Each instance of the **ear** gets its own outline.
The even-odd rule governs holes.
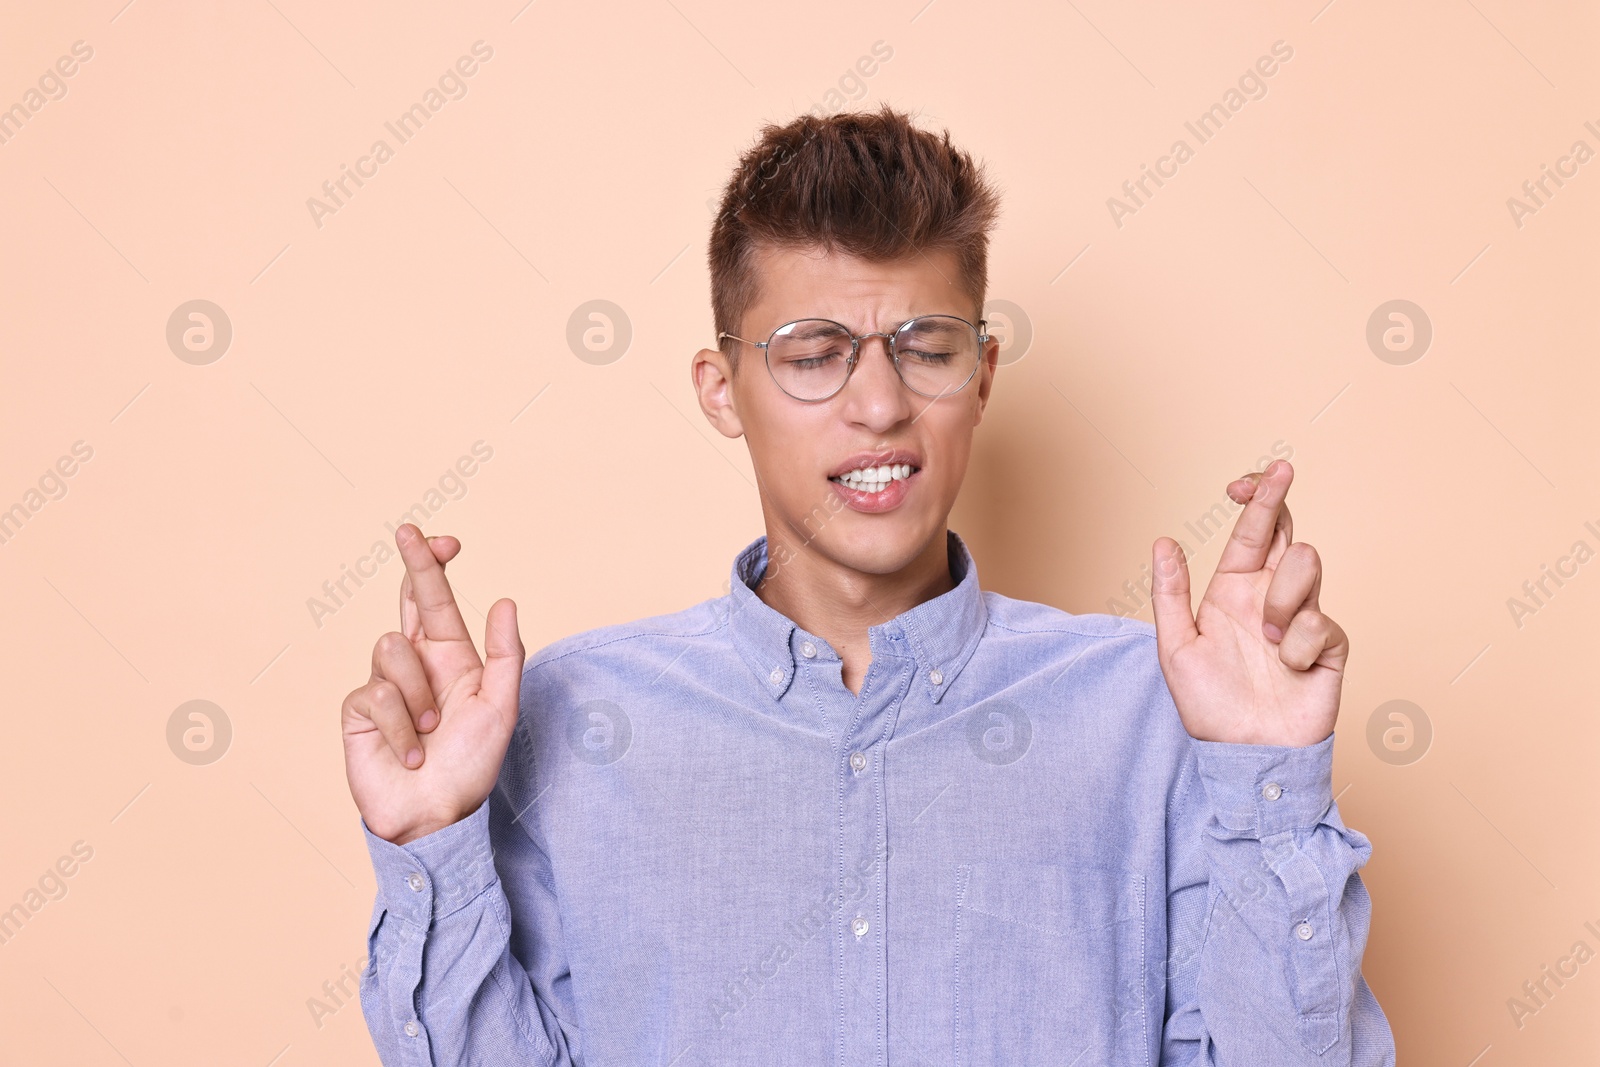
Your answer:
[[[727,355],[718,349],[700,349],[693,358],[690,366],[691,382],[701,409],[710,423],[727,438],[738,438],[744,435],[742,422],[736,409],[733,384],[733,372]]]
[[[992,339],[986,343],[976,381],[978,398],[976,414],[973,425],[976,426],[981,423],[984,411],[994,383],[994,377],[997,372],[1000,343],[999,339]]]

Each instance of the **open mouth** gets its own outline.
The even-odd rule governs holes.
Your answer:
[[[868,466],[854,469],[830,478],[829,480],[853,490],[869,494],[878,494],[897,481],[904,481],[921,469],[913,464],[899,463],[876,466]]]

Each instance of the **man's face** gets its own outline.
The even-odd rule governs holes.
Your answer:
[[[839,564],[863,573],[889,574],[902,570],[942,534],[966,470],[974,428],[980,423],[995,371],[999,341],[984,344],[977,373],[960,391],[935,399],[916,394],[901,381],[887,352],[887,337],[861,341],[860,360],[842,390],[824,401],[805,403],[783,393],[769,372],[762,349],[739,343],[739,374],[730,381],[727,357],[712,348],[698,352],[691,370],[704,412],[726,437],[744,436],[752,457],[768,529],[798,555],[812,550]],[[889,332],[917,314],[950,314],[977,324],[978,312],[960,286],[954,253],[942,250],[891,262],[873,262],[840,253],[762,247],[757,257],[759,296],[734,332],[750,341],[766,341],[775,328],[801,318],[831,318],[856,333]],[[898,476],[907,465],[912,471],[875,494],[851,488],[837,477],[854,469],[885,466]]]

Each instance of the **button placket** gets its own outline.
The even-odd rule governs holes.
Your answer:
[[[846,1048],[857,1050],[850,1063],[879,1062],[887,1041],[883,999],[888,978],[884,918],[887,862],[883,805],[882,756],[886,730],[918,669],[900,644],[890,655],[873,657],[853,719],[840,740],[839,759],[840,846],[843,868],[833,920],[844,950],[838,957],[840,1038]],[[884,631],[893,642],[897,627]]]

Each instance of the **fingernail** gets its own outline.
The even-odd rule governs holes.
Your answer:
[[[1270,640],[1275,643],[1280,642],[1283,636],[1283,630],[1275,624],[1268,622],[1263,627],[1264,631]]]
[[[405,760],[407,766],[412,767],[419,765],[422,759],[422,753],[419,747],[413,747],[407,754]]]
[[[428,709],[419,717],[419,728],[423,730],[430,730],[436,725],[439,720],[439,713],[434,709]]]

